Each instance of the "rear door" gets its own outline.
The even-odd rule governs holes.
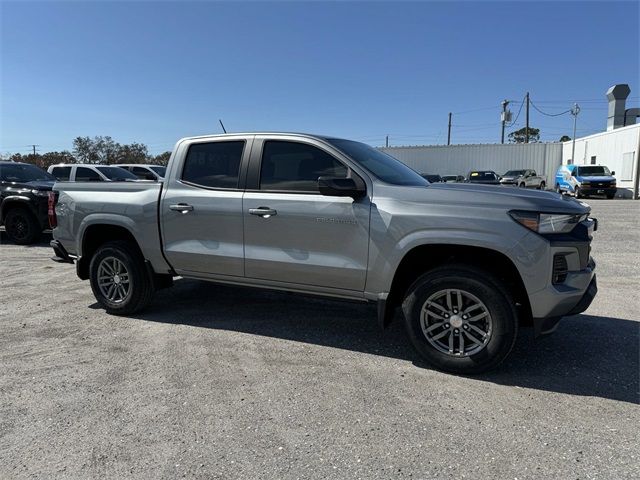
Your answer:
[[[322,196],[318,191],[317,180],[319,176],[337,176],[358,175],[344,161],[339,159],[320,142],[309,139],[256,137],[243,204],[245,242],[245,271],[248,278],[362,292],[365,286],[368,252],[370,202],[367,195],[357,200],[347,197]]]
[[[166,178],[168,182],[160,206],[160,214],[165,255],[177,273],[195,273],[240,277],[244,276],[242,194],[243,171],[251,148],[253,136],[231,136],[182,144],[176,154],[176,160],[171,166]]]

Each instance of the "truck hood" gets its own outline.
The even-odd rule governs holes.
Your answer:
[[[516,210],[523,210],[556,213],[587,213],[591,210],[588,204],[554,192],[509,188],[497,185],[486,185],[463,183],[438,183],[423,187],[395,187],[385,186],[381,188],[377,185],[374,194],[387,195],[386,189],[392,188],[394,192],[388,192],[389,195],[406,202],[410,202],[430,204],[445,204],[451,206],[459,205],[461,209],[468,207],[485,207],[503,211]]]
[[[9,186],[13,190],[33,190],[31,189],[46,191],[51,191],[55,182],[53,181],[37,180],[39,181],[21,182],[14,182]]]

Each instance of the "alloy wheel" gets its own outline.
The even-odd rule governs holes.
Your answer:
[[[474,295],[466,291],[458,289],[446,289],[433,293],[425,302],[421,310],[421,325],[422,331],[429,343],[440,352],[456,357],[466,357],[477,353],[485,348],[491,338],[492,332],[492,318],[486,305]]]
[[[109,301],[115,303],[122,303],[131,293],[130,275],[124,263],[117,258],[110,256],[102,259],[98,267],[98,284],[101,294]]]

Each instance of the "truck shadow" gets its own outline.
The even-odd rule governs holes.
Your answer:
[[[405,334],[400,313],[386,331],[382,332],[376,325],[376,306],[357,303],[341,302],[284,293],[214,285],[207,282],[179,279],[174,287],[157,294],[150,308],[133,318],[157,322],[191,325],[195,327],[233,331],[338,348],[410,361],[419,368],[428,368],[413,351]],[[514,350],[505,363],[491,373],[470,377],[474,380],[575,395],[594,396],[639,404],[639,338],[640,322],[582,314],[565,318],[554,334],[535,340],[531,329],[522,329]]]
[[[52,239],[51,231],[44,231],[40,236],[35,243],[27,245],[19,245],[26,248],[41,247],[49,247],[49,244]],[[0,245],[18,245],[11,240],[10,240],[3,228],[0,231]]]

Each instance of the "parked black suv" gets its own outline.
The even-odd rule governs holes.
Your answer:
[[[30,164],[15,162],[0,162],[0,225],[4,224],[7,236],[17,244],[30,244],[38,240],[42,231],[49,228],[48,215],[48,198],[55,181],[54,177],[38,167]]]

